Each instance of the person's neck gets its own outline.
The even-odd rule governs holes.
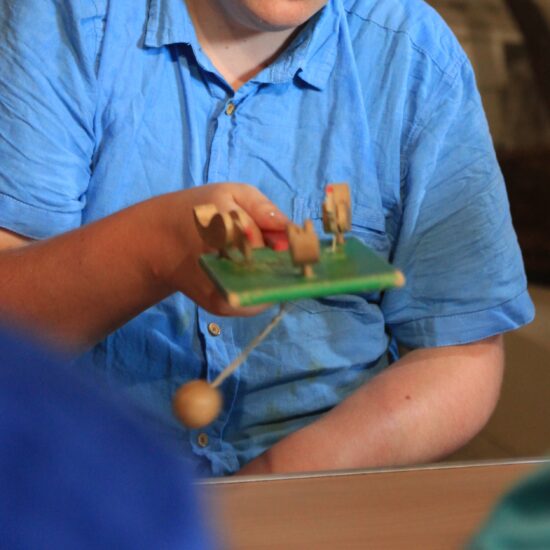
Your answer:
[[[201,0],[186,0],[199,42],[213,64],[235,91],[275,60],[284,49],[296,33],[297,29],[286,29],[279,31],[257,31],[241,26],[236,22],[229,19],[214,2]]]

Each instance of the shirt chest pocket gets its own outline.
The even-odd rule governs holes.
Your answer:
[[[382,210],[366,204],[359,200],[352,200],[352,216],[351,231],[346,234],[346,238],[355,237],[387,260],[390,250],[390,241],[385,229],[385,218]],[[366,293],[350,295],[346,294],[316,299],[306,299],[296,302],[296,306],[311,313],[360,314],[372,313],[373,304],[378,305],[380,298],[379,293]],[[331,235],[324,233],[322,218],[322,198],[299,198],[294,199],[293,210],[293,221],[302,225],[307,218],[312,220],[316,231],[320,239],[331,239]]]

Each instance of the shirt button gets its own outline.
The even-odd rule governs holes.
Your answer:
[[[228,103],[225,110],[225,114],[229,116],[231,116],[234,112],[236,107],[235,106],[233,102],[228,102]]]
[[[217,323],[212,322],[208,324],[208,332],[213,336],[219,336],[221,333],[221,329]]]
[[[209,442],[209,439],[207,434],[205,433],[200,433],[198,436],[197,441],[199,446],[203,448],[207,446]]]

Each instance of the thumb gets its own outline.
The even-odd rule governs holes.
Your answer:
[[[286,215],[281,212],[268,198],[255,187],[248,185],[240,185],[234,195],[234,200],[248,215],[257,226],[262,230],[273,230],[275,231],[284,230],[289,221]]]

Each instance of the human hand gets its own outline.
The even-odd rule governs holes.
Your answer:
[[[236,183],[219,183],[206,185],[167,195],[154,199],[157,215],[162,217],[162,247],[154,265],[153,270],[159,280],[173,291],[180,290],[200,306],[217,315],[232,315],[247,316],[257,314],[267,306],[232,308],[220,294],[199,265],[199,256],[207,252],[211,252],[200,236],[194,222],[193,207],[205,204],[214,204],[221,213],[237,210],[242,216],[253,247],[263,246],[262,231],[282,231],[288,222],[287,218],[269,199],[253,186]]]

